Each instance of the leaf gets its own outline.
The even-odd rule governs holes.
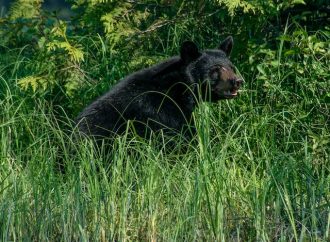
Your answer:
[[[294,4],[301,4],[306,5],[305,1],[303,0],[295,0],[291,3]]]
[[[263,65],[257,65],[257,68],[259,72],[265,76],[267,76],[267,75],[263,67],[261,66]]]
[[[41,7],[43,0],[16,0],[11,6],[9,13],[9,18],[13,20],[15,20],[19,18],[32,18],[37,17],[40,15]]]
[[[279,62],[275,60],[276,61],[272,61],[270,62],[271,66],[276,67],[280,66],[279,65]]]
[[[35,92],[36,92],[38,88],[42,87],[44,90],[46,89],[48,85],[47,80],[42,77],[34,76],[26,76],[28,77],[21,78],[17,83],[20,87],[21,88],[26,91],[31,87],[34,93]]]
[[[47,46],[48,51],[53,51],[57,49],[61,49],[66,51],[69,56],[69,59],[74,62],[79,62],[77,63],[84,61],[84,53],[79,47],[81,46],[76,47],[71,45],[68,41],[61,41],[55,40],[53,41],[48,43]]]
[[[44,46],[46,41],[46,38],[45,37],[41,37],[38,42],[38,46],[41,50]]]
[[[287,51],[283,54],[286,56],[291,56],[295,54],[296,52],[292,49]]]

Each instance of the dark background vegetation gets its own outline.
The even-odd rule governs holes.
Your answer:
[[[65,12],[69,12],[70,10],[70,5],[64,0],[45,0],[47,1],[43,1],[43,7],[45,10],[52,11],[58,10],[61,11],[65,10]],[[8,13],[7,12],[9,9],[11,3],[15,1],[7,0],[0,0],[0,9],[3,9],[4,13]],[[70,16],[66,16],[64,17],[68,17]]]

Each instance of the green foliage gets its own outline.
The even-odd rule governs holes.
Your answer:
[[[44,91],[48,89],[52,89],[56,84],[63,85],[67,94],[72,95],[72,91],[76,90],[81,82],[84,78],[80,69],[80,63],[84,61],[84,54],[79,44],[72,45],[66,35],[66,24],[61,21],[55,23],[53,28],[45,30],[46,34],[40,37],[36,46],[35,45],[36,51],[32,59],[27,63],[26,68],[35,73],[33,76],[22,77],[17,83],[26,91],[31,86],[33,91],[35,92],[40,89]],[[47,57],[48,62],[44,62]]]
[[[309,104],[316,103],[320,101],[324,104],[329,102],[329,94],[330,82],[330,73],[326,66],[330,66],[330,51],[329,30],[321,31],[310,35],[304,30],[296,27],[294,31],[285,33],[279,37],[280,44],[281,48],[277,51],[265,48],[265,46],[253,46],[249,55],[249,62],[252,66],[252,70],[257,69],[257,78],[260,84],[275,98],[284,90],[290,91],[293,95],[284,95],[283,98],[289,103],[294,99],[306,100]],[[309,73],[318,73],[317,79],[313,80],[308,79]],[[283,67],[284,73],[279,72]],[[264,98],[269,99],[268,95]]]
[[[31,18],[38,17],[40,16],[41,6],[43,2],[43,0],[15,0],[11,6],[9,15],[10,19],[15,20],[19,18]]]
[[[50,33],[53,38],[46,44],[47,48],[47,50],[51,52],[53,51],[60,50],[58,51],[64,50],[69,58],[71,62],[78,63],[82,62],[84,60],[84,56],[83,51],[79,48],[81,48],[81,45],[73,46],[68,40],[66,35],[67,29],[67,28],[66,24],[60,21],[58,25],[53,28]],[[44,37],[39,40],[39,46],[42,48],[46,41]]]
[[[34,92],[36,92],[36,90],[41,88],[45,91],[47,88],[49,84],[49,81],[45,80],[44,77],[32,76],[28,76],[23,78],[22,78],[18,81],[18,85],[24,90],[26,91],[27,90],[31,87]]]
[[[148,15],[147,11],[143,12],[138,10],[133,9],[132,4],[123,2],[119,4],[114,8],[101,17],[101,20],[104,26],[104,30],[109,40],[111,46],[113,46],[123,39],[121,38],[126,38],[133,35],[138,31],[137,26],[139,26],[142,21],[146,19]]]
[[[9,17],[2,20],[3,24],[0,30],[1,41],[2,45],[12,48],[19,48],[29,45],[24,52],[28,58],[23,67],[25,75],[18,75],[19,83],[24,90],[28,90],[30,85],[33,91],[42,93],[46,91],[52,92],[57,85],[63,94],[73,98],[81,92],[82,88],[89,88],[90,83],[87,79],[99,79],[104,73],[95,73],[95,68],[88,64],[95,56],[90,47],[82,40],[87,33],[94,37],[92,41],[96,43],[92,46],[101,46],[108,51],[109,58],[118,58],[127,63],[131,71],[156,62],[165,57],[158,55],[166,50],[169,55],[176,54],[179,47],[180,42],[188,38],[202,43],[201,47],[216,45],[227,34],[234,35],[236,42],[241,43],[234,49],[239,53],[245,53],[250,44],[251,40],[265,38],[264,32],[268,32],[270,37],[277,32],[276,28],[270,31],[265,23],[273,21],[283,10],[303,3],[303,1],[277,1],[269,0],[245,1],[241,0],[235,1],[218,0],[208,1],[203,0],[195,1],[94,1],[84,1],[72,0],[73,9],[77,14],[73,22],[65,22],[58,20],[56,16],[45,15],[41,9],[41,1],[14,1]],[[27,15],[21,15],[22,10],[31,8],[35,11],[26,11]],[[237,56],[239,61],[245,61],[247,56]],[[95,76],[84,75],[92,69]],[[86,61],[86,56],[93,57]],[[97,37],[96,33],[100,34],[101,38]]]
[[[264,6],[266,5],[271,8],[274,7],[273,1],[248,1],[236,0],[232,1],[228,0],[220,0],[216,1],[221,5],[221,4],[225,5],[228,9],[228,11],[232,17],[233,17],[238,9],[242,9],[244,13],[252,12],[255,13],[264,13],[264,9],[263,4]]]

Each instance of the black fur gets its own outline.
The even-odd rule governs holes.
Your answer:
[[[190,124],[193,111],[196,104],[197,87],[201,87],[203,95],[206,99],[216,101],[220,99],[231,98],[235,96],[228,95],[228,91],[235,91],[239,88],[241,81],[234,73],[232,65],[228,58],[233,44],[232,38],[228,37],[225,41],[221,43],[219,49],[200,51],[194,43],[189,41],[183,43],[180,52],[180,56],[173,57],[161,63],[146,69],[141,70],[130,75],[123,79],[108,92],[96,100],[82,111],[76,120],[79,130],[87,135],[98,137],[113,137],[114,134],[120,134],[126,131],[128,121],[132,122],[132,126],[138,135],[145,137],[151,130],[155,132],[160,130],[164,130],[168,133],[177,132],[182,132],[185,126]],[[207,90],[211,90],[210,94]]]

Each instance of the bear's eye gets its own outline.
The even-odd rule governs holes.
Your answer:
[[[209,74],[210,78],[213,79],[218,79],[218,78],[220,75],[220,68],[215,68],[211,70]]]
[[[232,70],[235,74],[236,72],[236,67],[234,65],[230,64],[229,66],[230,70]]]

